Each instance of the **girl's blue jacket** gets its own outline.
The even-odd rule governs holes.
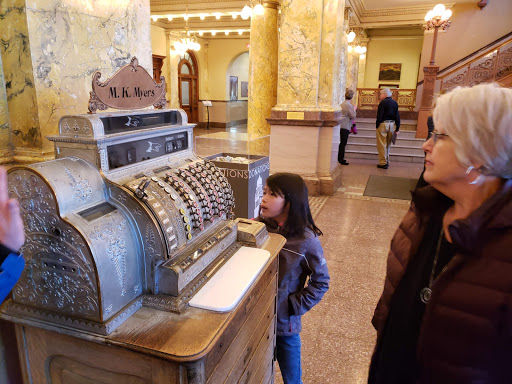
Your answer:
[[[279,254],[279,276],[277,306],[277,335],[284,336],[301,333],[301,316],[307,312],[320,301],[328,289],[330,280],[326,260],[323,255],[323,250],[318,237],[308,227],[303,236],[286,237],[287,241]],[[269,232],[279,233],[279,226],[272,220],[265,220],[260,217],[256,220],[265,223]]]

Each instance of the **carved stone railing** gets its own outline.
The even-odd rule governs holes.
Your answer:
[[[376,110],[378,106],[380,101],[379,96],[381,89],[379,88],[357,88],[358,109],[371,109]],[[416,94],[416,89],[391,89],[392,94],[392,98],[398,103],[399,109],[413,110],[415,106]]]
[[[512,38],[500,45],[494,47],[487,52],[485,52],[468,62],[460,66],[445,74],[440,75],[437,79],[441,81],[440,89],[447,91],[458,86],[470,86],[485,82],[497,82],[512,74]]]

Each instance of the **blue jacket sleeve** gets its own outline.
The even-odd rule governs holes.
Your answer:
[[[3,261],[0,266],[0,303],[2,302],[12,289],[17,282],[21,275],[25,266],[25,262],[23,256],[19,254],[13,253],[8,254]],[[2,247],[1,253],[3,253],[5,247]],[[4,255],[0,255],[3,257]]]
[[[329,286],[330,277],[328,272],[327,263],[323,255],[323,249],[317,236],[308,240],[305,254],[303,262],[305,265],[305,269],[310,271],[309,276],[309,280],[306,286],[297,292],[290,294],[289,301],[293,315],[303,315],[317,304],[328,290]]]

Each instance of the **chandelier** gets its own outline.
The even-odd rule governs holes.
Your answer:
[[[186,17],[184,18],[186,25],[185,27],[186,31],[186,37],[181,39],[173,44],[174,49],[179,52],[183,53],[189,50],[194,51],[200,51],[200,45],[197,41],[196,35],[191,35],[188,28],[188,0],[187,0],[186,7]]]
[[[197,42],[197,38],[194,36],[190,36],[190,34],[188,30],[187,31],[187,37],[181,39],[173,44],[174,50],[181,52],[185,52],[189,50],[195,51],[199,51],[201,47],[199,43]]]

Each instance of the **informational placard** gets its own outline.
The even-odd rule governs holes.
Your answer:
[[[120,69],[110,78],[103,82],[100,81],[101,73],[97,71],[93,76],[89,102],[89,112],[94,113],[98,110],[104,110],[108,108],[121,109],[125,110],[145,108],[152,105],[157,108],[161,108],[165,106],[166,102],[165,95],[165,78],[161,75],[160,83],[156,83],[150,74],[143,67],[139,65],[136,57],[133,57],[130,64],[126,65]]]

